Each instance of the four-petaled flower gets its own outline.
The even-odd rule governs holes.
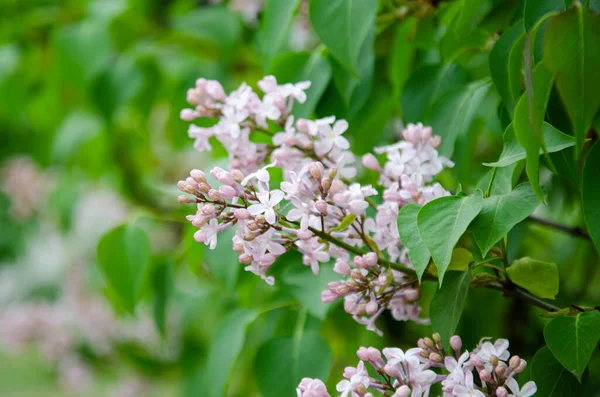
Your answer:
[[[268,223],[272,225],[276,223],[276,213],[274,207],[279,204],[283,198],[285,194],[280,190],[276,189],[269,192],[267,191],[261,192],[256,194],[259,201],[259,204],[254,204],[248,207],[250,214],[255,216],[264,213],[265,218]]]

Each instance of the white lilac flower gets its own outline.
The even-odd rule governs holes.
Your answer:
[[[517,382],[514,378],[510,377],[506,380],[506,384],[513,394],[509,394],[510,397],[528,397],[532,396],[537,392],[537,388],[536,384],[532,381],[527,382],[521,389]]]
[[[341,135],[348,129],[348,124],[346,120],[337,120],[334,125],[324,124],[319,125],[318,132],[319,139],[315,147],[318,155],[322,155],[328,153],[335,147],[344,150],[348,149],[350,145],[347,139]]]
[[[275,224],[276,218],[276,213],[274,207],[279,204],[283,198],[285,194],[280,190],[276,189],[269,192],[268,191],[257,193],[257,197],[259,201],[259,204],[254,204],[248,207],[250,214],[254,216],[265,213],[264,214],[266,220],[270,225]]]
[[[364,365],[364,361],[360,361],[356,369],[355,375],[354,373],[349,380],[343,380],[339,382],[336,386],[336,390],[342,393],[339,397],[346,397],[350,396],[355,397],[360,397],[365,394],[362,390],[366,390],[370,384],[370,379]],[[360,395],[357,391],[361,390],[361,391]]]

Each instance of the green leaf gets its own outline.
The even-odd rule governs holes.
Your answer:
[[[332,231],[342,231],[346,229],[356,220],[357,216],[354,214],[348,214],[343,218],[341,223],[337,226],[330,229]]]
[[[321,52],[314,52],[310,57],[302,69],[298,78],[296,81],[311,81],[311,87],[306,91],[307,97],[306,101],[301,104],[297,102],[294,106],[294,116],[307,118],[312,115],[332,76],[332,68],[326,57],[323,56]]]
[[[513,125],[515,135],[520,144],[526,151],[526,171],[534,191],[539,198],[545,203],[545,198],[540,187],[539,178],[539,156],[540,148],[544,146],[542,130],[544,116],[552,85],[554,78],[552,74],[542,61],[533,71],[533,91],[529,90],[523,94],[517,103]]]
[[[352,118],[354,113],[358,111],[367,100],[372,88],[375,62],[374,47],[375,29],[372,29],[367,35],[360,49],[359,56],[356,67],[356,75],[350,74],[338,60],[332,58],[333,79],[336,87],[346,107],[349,108],[346,118]]]
[[[124,308],[130,313],[134,313],[136,305],[140,298],[140,291],[148,269],[150,254],[150,244],[145,232],[139,228],[126,224],[113,229],[102,237],[98,245],[98,264],[109,286],[116,295]]]
[[[295,389],[303,377],[327,379],[329,375],[333,361],[333,354],[327,342],[318,334],[313,331],[303,334],[299,344],[295,343],[295,339],[291,337],[277,337],[268,341],[259,348],[254,364],[254,369],[257,382],[263,396],[268,397],[278,397],[288,395],[290,391]]]
[[[403,88],[410,75],[415,56],[415,47],[410,38],[416,34],[417,24],[417,18],[410,17],[397,27],[394,42],[394,46],[391,53],[391,58],[389,72],[389,80],[392,82],[394,97],[399,98]]]
[[[521,84],[521,70],[522,52],[524,32],[523,22],[519,21],[504,33],[498,40],[490,53],[489,67],[491,76],[498,91],[510,115],[512,116],[516,105],[516,101],[520,94]]]
[[[596,310],[582,313],[574,317],[558,317],[551,320],[546,326],[544,330],[544,337],[551,352],[562,365],[580,380],[587,365],[597,344],[600,340],[600,312]]]
[[[507,166],[490,169],[480,180],[477,185],[477,188],[485,192],[487,192],[493,174],[495,173],[491,191],[489,195],[492,196],[502,195],[510,193],[513,189],[513,187],[518,180],[524,168],[524,163],[514,163]]]
[[[554,299],[559,290],[559,276],[558,269],[555,264],[536,260],[528,257],[524,257],[514,261],[507,270],[508,277],[516,284],[526,289],[538,297],[550,299]]]
[[[491,167],[504,167],[527,158],[527,154],[524,148],[520,146],[514,131],[512,122],[507,128],[503,136],[504,144],[502,152],[499,159],[495,162],[489,163],[483,163],[483,165]],[[575,145],[575,140],[572,136],[565,134],[558,130],[548,123],[544,122],[542,125],[542,133],[549,153],[557,152]],[[539,155],[543,154],[543,149],[539,147],[538,151]]]
[[[86,143],[103,132],[104,128],[104,124],[101,118],[94,114],[80,110],[72,110],[57,129],[52,147],[52,159],[57,162],[65,162],[71,159],[78,154],[80,148]]]
[[[402,207],[399,213],[397,221],[401,241],[404,246],[408,248],[408,256],[416,271],[420,283],[423,274],[426,270],[429,263],[430,255],[428,250],[420,236],[417,226],[417,217],[418,213],[421,208],[421,205],[413,203]]]
[[[483,257],[485,257],[488,251],[517,224],[529,216],[535,209],[539,205],[539,201],[529,184],[525,183],[518,186],[512,191],[503,195],[494,196],[484,199],[482,210],[477,216],[471,225],[470,229]]]
[[[537,395],[547,397],[580,397],[584,395],[585,388],[585,384],[582,384],[557,361],[548,347],[545,346],[537,352],[532,361],[531,368],[532,380],[536,382],[537,390]]]
[[[166,320],[167,306],[173,284],[173,265],[171,260],[162,260],[154,267],[152,274],[152,287],[154,292],[153,313],[155,324],[161,335],[166,336]]]
[[[263,64],[265,70],[269,70],[270,63],[272,59],[282,47],[289,31],[295,11],[296,11],[300,0],[279,1],[277,0],[268,0],[265,5],[260,28],[258,32],[258,43],[262,57]]]
[[[598,173],[600,169],[600,143],[597,141],[587,154],[583,171],[582,184],[582,195],[583,211],[590,235],[597,249],[600,251],[600,183]]]
[[[433,104],[428,113],[425,119],[427,124],[431,126],[435,134],[441,136],[442,141],[439,152],[445,156],[452,157],[456,141],[462,134],[466,134],[470,127],[490,87],[490,83],[486,80],[472,83],[465,87],[457,88],[449,91]]]
[[[219,242],[213,251],[205,247],[203,256],[204,262],[209,265],[210,269],[218,280],[221,281],[228,291],[233,292],[238,279],[239,271],[242,266],[239,262],[239,255],[231,249],[232,239],[235,233],[234,226],[218,234]]]
[[[600,52],[597,47],[600,40],[600,14],[582,6],[577,1],[573,8],[552,18],[547,27],[544,40],[544,59],[548,67],[555,75],[557,88],[573,125],[576,138],[576,157],[580,156],[587,131],[600,107]]]
[[[311,0],[309,10],[312,27],[323,44],[327,47],[342,66],[353,76],[358,77],[358,68],[360,50],[370,31],[374,30],[377,7],[376,1],[330,0]]]
[[[407,81],[402,92],[401,100],[401,104],[404,120],[411,123],[422,122],[429,107],[451,88],[463,85],[467,79],[466,71],[457,63],[447,63],[443,65],[437,65],[425,66],[417,69]]]
[[[430,314],[433,330],[441,335],[444,346],[448,347],[450,338],[454,333],[459,322],[464,306],[469,289],[471,277],[471,272],[469,268],[467,271],[461,272],[451,271],[447,273],[445,283],[436,291],[430,306]]]
[[[440,287],[451,259],[454,247],[471,222],[481,210],[483,205],[483,193],[479,190],[474,194],[466,197],[450,196],[438,198],[424,205],[420,210],[417,216],[417,225],[420,236],[432,257],[440,275]]]
[[[561,12],[565,10],[565,0],[526,0],[523,12],[523,20],[526,31],[530,31],[535,26],[538,21],[548,14]]]
[[[244,346],[247,328],[257,317],[259,313],[246,309],[238,308],[228,314],[218,325],[209,347],[205,364],[202,369],[203,379],[203,388],[202,394],[208,397],[221,397],[227,394],[227,384],[235,367],[236,361]]]

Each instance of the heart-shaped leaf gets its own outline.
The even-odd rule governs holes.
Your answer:
[[[565,369],[556,359],[548,347],[544,347],[535,354],[531,366],[532,379],[536,382],[537,388],[537,395],[547,397],[580,397],[584,395],[585,385],[578,382],[576,378]]]
[[[543,298],[554,299],[559,289],[559,275],[558,270],[555,264],[532,259],[528,257],[524,257],[513,262],[511,266],[507,269],[508,277],[516,284],[526,289],[535,295]]]
[[[401,240],[403,245],[408,248],[408,256],[416,271],[419,281],[424,273],[429,263],[430,255],[428,250],[420,236],[417,226],[417,215],[422,206],[414,203],[405,206],[400,210],[397,221]]]

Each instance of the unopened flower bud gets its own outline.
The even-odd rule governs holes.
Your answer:
[[[431,354],[430,352],[429,359],[432,361],[436,363],[440,363],[442,362],[442,358],[441,355],[435,352],[432,352]]]
[[[239,262],[243,264],[247,264],[251,263],[253,258],[252,257],[251,255],[244,253],[239,256]]]
[[[382,169],[377,159],[373,154],[369,153],[365,154],[362,158],[362,162],[363,166],[374,171],[381,171]]]
[[[195,227],[201,227],[205,225],[207,223],[208,219],[208,218],[202,215],[197,215],[193,218],[192,223],[192,225]]]
[[[212,204],[207,204],[202,207],[201,212],[205,215],[212,215],[215,211],[215,206]]]
[[[494,371],[498,377],[503,378],[506,373],[508,368],[504,362],[499,362],[499,364],[495,367]]]
[[[438,333],[434,333],[432,336],[433,341],[436,343],[440,343],[441,341],[441,335]]]
[[[479,373],[480,379],[484,382],[489,382],[492,380],[492,376],[490,372],[488,370],[484,369],[483,369],[479,371]]]
[[[428,348],[429,349],[434,347],[434,342],[431,338],[427,337],[426,337],[424,338],[423,338],[426,348]]]
[[[420,356],[424,358],[429,358],[430,354],[431,353],[427,350],[423,350],[420,352]]]
[[[195,199],[185,195],[179,195],[178,197],[178,201],[180,204],[184,204],[195,203],[196,201]]]
[[[406,385],[402,385],[396,390],[393,396],[394,397],[409,397],[411,392],[410,388]]]
[[[255,238],[255,234],[250,232],[246,233],[245,233],[243,237],[245,241],[253,241]]]
[[[514,370],[514,373],[519,374],[517,373],[521,373],[526,369],[527,365],[527,362],[521,358],[519,366]]]
[[[323,290],[321,294],[321,299],[322,303],[331,303],[335,301],[341,297],[335,292],[330,290]]]
[[[361,280],[363,277],[362,273],[357,269],[352,269],[350,273],[351,278],[355,280]]]
[[[417,346],[422,349],[427,351],[428,347],[426,344],[424,339],[422,338],[420,338],[417,343]]]
[[[490,362],[494,367],[498,365],[498,357],[494,355],[491,355],[490,360]]]
[[[210,189],[208,193],[208,196],[211,200],[216,201],[221,201],[221,197],[220,193],[216,190],[214,189]]]
[[[509,363],[510,368],[514,369],[518,368],[519,365],[521,360],[519,356],[517,355],[515,355],[510,358]]]
[[[191,122],[189,121],[193,121],[197,116],[197,113],[192,109],[187,108],[182,110],[181,109],[180,116],[181,120]]]
[[[353,261],[355,265],[356,266],[360,268],[365,268],[367,267],[362,256],[357,256],[359,255],[355,256]]]
[[[209,185],[206,183],[199,183],[198,186],[198,190],[202,191],[201,192],[206,194],[211,190]]]
[[[190,176],[198,183],[202,183],[202,182],[206,183],[207,182],[205,174],[203,171],[197,169],[193,169],[190,173]]]
[[[234,252],[239,253],[244,253],[244,244],[240,242],[237,242],[233,244],[233,248]]]
[[[356,289],[358,287],[358,283],[354,279],[350,279],[346,281],[346,286],[351,289]]]
[[[332,181],[331,186],[329,190],[330,195],[333,196],[338,193],[342,191],[344,188],[344,184],[341,180],[337,179],[336,179]]]
[[[232,170],[231,173],[234,178],[237,182],[241,182],[244,178],[245,177],[243,173],[239,170],[235,169],[236,170]]]
[[[331,187],[331,185],[332,183],[330,178],[325,177],[321,179],[321,185],[322,189],[326,192],[328,192]]]
[[[502,386],[501,386],[496,389],[496,396],[499,397],[508,397],[509,394],[508,393],[507,389]]]
[[[276,256],[270,253],[265,253],[267,254],[263,255],[260,261],[260,264],[263,266],[269,266],[273,264],[277,258]]]
[[[309,171],[311,175],[315,180],[320,181],[322,177],[322,175],[323,165],[319,162],[314,162],[309,165]]]
[[[247,228],[252,231],[255,231],[259,229],[259,226],[257,222],[253,221],[248,221],[246,224]]]
[[[247,209],[242,208],[238,208],[233,211],[235,218],[242,221],[248,219],[251,215]]]
[[[313,237],[313,233],[309,230],[300,230],[296,231],[296,236],[301,240],[307,240]]]
[[[470,356],[470,360],[471,364],[477,368],[482,368],[484,365],[483,361],[479,356],[475,354],[471,354]]]
[[[255,217],[256,222],[260,225],[264,225],[266,222],[267,224],[265,216],[261,214],[260,214]]]
[[[335,290],[340,296],[344,296],[348,294],[350,291],[350,289],[344,284],[340,284]]]
[[[462,339],[457,335],[453,335],[450,340],[450,344],[453,349],[458,352],[461,350],[462,346]]]
[[[374,315],[377,311],[379,307],[376,301],[377,300],[371,300],[367,303],[366,308],[366,313],[370,315]]]
[[[437,135],[431,139],[431,144],[434,148],[438,148],[440,146],[441,142],[441,137]]]
[[[337,274],[345,276],[350,274],[350,267],[348,263],[340,258],[338,258],[335,263],[333,270]]]
[[[322,214],[327,214],[328,204],[323,200],[318,200],[315,205],[316,209]]]
[[[219,187],[219,192],[220,196],[229,199],[236,197],[237,197],[237,193],[235,189],[231,186],[227,185],[223,185]]]
[[[337,174],[337,170],[334,166],[334,168],[330,168],[328,171],[328,176],[330,180],[336,179],[335,178]]]
[[[303,118],[299,118],[296,123],[296,127],[298,130],[299,131],[306,134],[309,134],[309,129],[307,120]]]
[[[372,267],[376,265],[377,265],[378,259],[377,254],[373,252],[369,252],[363,256],[365,263],[368,267]]]

